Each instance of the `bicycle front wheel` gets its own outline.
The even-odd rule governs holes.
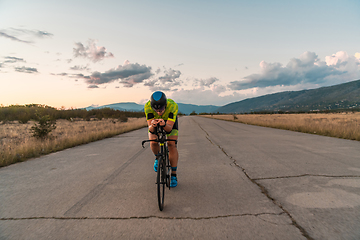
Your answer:
[[[162,211],[164,207],[164,203],[165,187],[166,184],[164,178],[165,180],[166,176],[164,176],[164,170],[166,167],[165,165],[164,167],[164,162],[162,157],[159,157],[158,161],[157,176],[157,187],[158,203],[160,211]]]
[[[166,154],[166,160],[164,162],[166,163],[166,167],[164,169],[164,174],[166,177],[165,176],[166,181],[166,185],[169,189],[170,191],[170,173],[171,167],[169,159],[168,149],[166,146],[165,150]]]

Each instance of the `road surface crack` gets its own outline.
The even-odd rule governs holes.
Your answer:
[[[236,217],[241,217],[252,216],[257,217],[267,215],[274,215],[279,216],[285,213],[283,212],[279,213],[262,213],[252,214],[248,213],[240,214],[234,214],[214,216],[194,217],[170,217],[150,215],[151,216],[142,216],[120,217],[40,217],[6,218],[0,218],[0,221],[12,221],[33,220],[136,220],[156,218],[156,219],[173,220],[203,220],[218,219]]]
[[[336,178],[360,178],[360,176],[358,175],[332,175],[314,174],[301,174],[303,175],[285,176],[274,177],[260,178],[253,178],[254,181],[265,180],[282,179],[298,178],[305,177],[319,177]]]
[[[204,128],[203,129],[199,123],[198,122],[198,126],[203,130],[206,135],[206,137],[211,143],[219,148],[232,162],[232,164],[240,169],[250,181],[258,186],[263,194],[276,205],[289,217],[292,223],[292,225],[296,227],[306,239],[310,240],[314,240],[313,239],[305,229],[297,223],[290,213],[290,212],[285,209],[280,202],[279,202],[269,194],[268,190],[262,185],[258,182],[256,181],[260,179],[253,179],[247,174],[246,170],[237,163],[236,159],[235,159],[231,156],[222,148],[220,144],[216,143],[210,136]]]

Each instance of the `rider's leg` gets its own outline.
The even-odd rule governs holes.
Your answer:
[[[160,148],[159,143],[155,142],[150,142],[150,147],[152,151],[156,157],[155,156],[154,167],[154,171],[157,172],[158,164],[158,160],[157,156],[160,150]],[[156,140],[157,138],[157,136],[156,135],[149,132],[149,140]]]
[[[171,167],[177,167],[178,161],[178,157],[179,157],[177,148],[175,142],[171,141],[168,141],[169,156],[169,160],[170,160]],[[168,139],[178,140],[178,136],[168,136]],[[172,174],[176,174],[176,171],[172,171]]]
[[[157,155],[159,153],[160,149],[159,143],[155,142],[150,142],[150,147],[152,151],[155,154],[153,155]],[[149,140],[156,140],[157,138],[157,136],[156,135],[149,132]]]

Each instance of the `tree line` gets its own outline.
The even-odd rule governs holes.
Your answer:
[[[138,118],[144,117],[144,112],[140,112],[124,111],[116,110],[109,108],[104,108],[88,110],[84,109],[67,109],[69,110],[61,109],[57,109],[49,106],[38,104],[30,104],[26,105],[14,105],[3,107],[5,106],[0,106],[0,121],[6,122],[7,121],[13,121],[17,120],[21,123],[26,123],[31,120],[38,121],[41,117],[45,116],[49,116],[51,120],[63,119],[72,120],[70,119],[80,118],[84,120],[90,120],[93,118],[100,120],[104,118],[109,118],[118,119],[125,122],[129,117],[133,117]]]

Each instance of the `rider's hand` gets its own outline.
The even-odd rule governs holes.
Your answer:
[[[164,120],[163,119],[159,119],[159,121],[158,122],[161,127],[164,127],[166,124]]]
[[[158,121],[154,119],[154,120],[151,121],[151,125],[152,127],[156,128],[157,124],[158,126]]]

